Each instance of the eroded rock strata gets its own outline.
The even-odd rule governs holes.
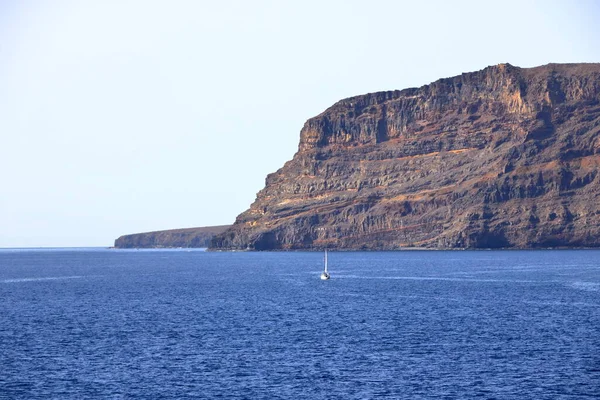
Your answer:
[[[313,249],[326,247],[352,249],[397,249],[405,247],[445,248],[491,248],[596,247],[600,245],[600,64],[554,64],[533,68],[520,68],[502,63],[480,71],[440,80],[424,87],[362,95],[343,100],[306,122],[301,132],[298,153],[279,170],[266,178],[266,185],[249,209],[237,217],[234,226],[212,240],[215,249]]]

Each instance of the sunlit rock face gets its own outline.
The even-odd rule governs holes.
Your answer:
[[[238,216],[233,226],[213,239],[212,248],[265,250],[280,249],[397,249],[405,247],[445,248],[481,248],[596,247],[600,245],[600,179],[597,175],[600,163],[600,64],[552,64],[534,68],[522,68],[501,64],[479,71],[439,80],[424,87],[362,95],[342,100],[305,123],[301,131],[298,152],[280,170],[266,177],[266,184],[248,210]]]

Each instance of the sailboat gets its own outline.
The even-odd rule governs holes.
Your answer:
[[[324,271],[321,273],[320,278],[322,280],[326,280],[330,279],[330,275],[327,268],[328,266],[327,254],[327,250],[325,250],[324,257]]]

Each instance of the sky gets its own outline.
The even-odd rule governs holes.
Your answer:
[[[111,246],[119,235],[157,230],[229,224],[253,202],[268,173],[277,171],[297,150],[300,129],[308,118],[315,116],[340,99],[371,92],[421,86],[436,80],[506,62],[524,68],[554,62],[600,62],[600,3],[594,0],[540,1],[463,1],[305,0],[301,1],[107,0],[0,0],[0,247],[58,247]]]

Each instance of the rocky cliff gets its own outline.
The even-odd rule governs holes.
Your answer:
[[[176,248],[180,247],[189,248],[197,248],[208,247],[211,241],[214,236],[223,232],[230,226],[228,224],[223,226],[217,226],[159,231],[134,234],[124,235],[115,240],[114,248]]]
[[[598,247],[600,243],[600,64],[552,64],[534,68],[521,68],[501,63],[483,70],[437,81],[423,87],[363,95],[343,100],[306,122],[301,132],[298,153],[279,170],[266,178],[266,185],[249,209],[237,217],[234,226],[213,239],[212,246],[218,249],[313,249],[317,248],[394,249],[405,247],[450,248],[485,248]]]

